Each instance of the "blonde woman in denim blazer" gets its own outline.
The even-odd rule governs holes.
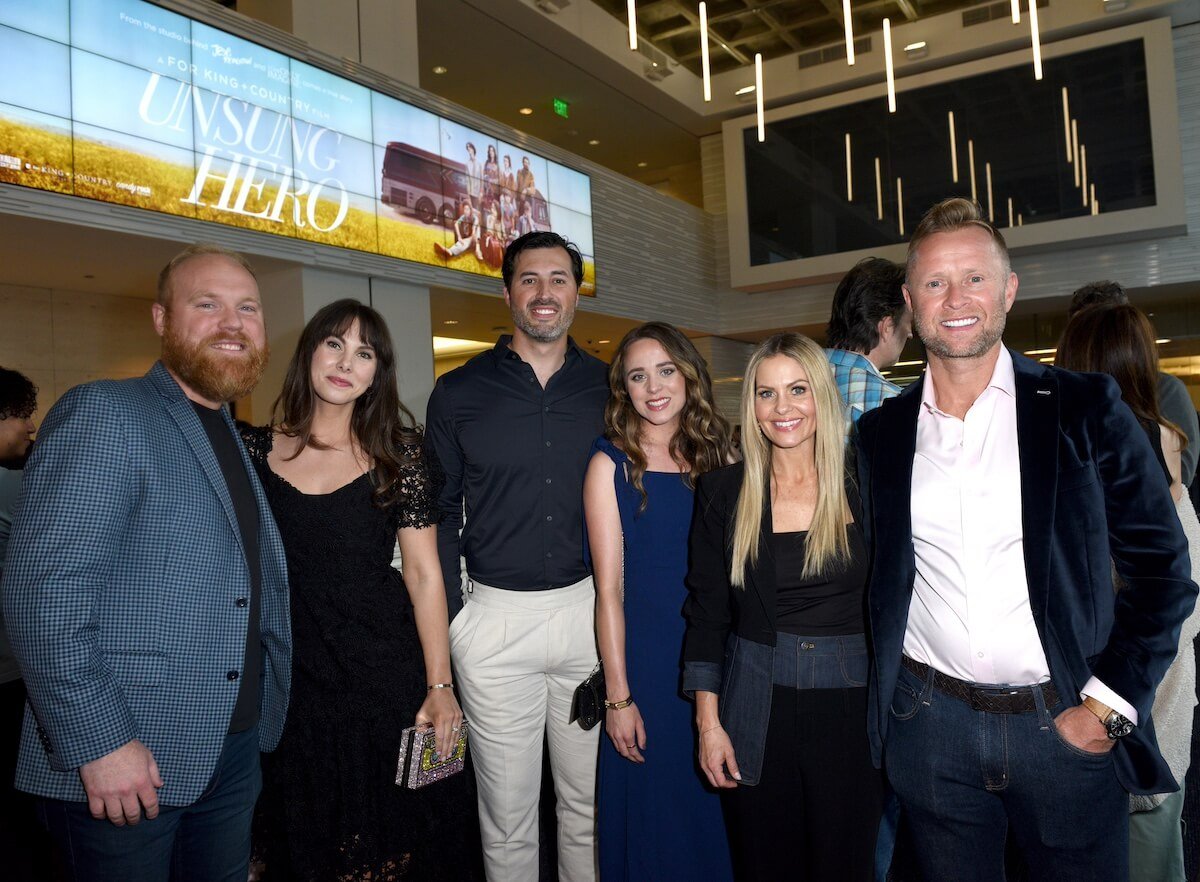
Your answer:
[[[748,363],[742,398],[745,461],[700,476],[690,539],[683,689],[696,700],[700,767],[724,798],[737,879],[789,878],[851,882],[871,879],[875,836],[882,803],[882,778],[871,762],[867,734],[867,659],[862,599],[867,575],[866,549],[857,525],[857,496],[846,475],[841,401],[821,348],[798,334],[778,334],[758,346]]]

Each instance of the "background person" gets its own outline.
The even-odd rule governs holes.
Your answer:
[[[16,779],[18,788],[37,795],[40,819],[53,835],[76,879],[166,882],[175,866],[187,866],[195,878],[244,882],[248,873],[251,816],[260,787],[259,753],[274,749],[283,728],[292,665],[285,556],[269,507],[225,405],[248,394],[259,381],[268,356],[258,285],[244,257],[214,246],[192,246],[173,258],[162,271],[151,316],[163,342],[161,358],[143,378],[85,384],[68,391],[48,413],[26,470],[3,575],[4,615],[29,694]]]
[[[723,789],[738,880],[797,878],[841,882],[870,881],[883,794],[881,774],[872,766],[867,737],[867,661],[863,598],[868,569],[867,550],[859,528],[852,482],[847,481],[841,401],[822,349],[806,337],[788,333],[773,335],[755,349],[746,368],[742,395],[743,461],[700,476],[690,541],[683,689],[695,696],[700,765],[712,785]]]
[[[394,784],[400,731],[413,724],[433,723],[441,755],[451,755],[463,717],[452,686],[447,630],[446,600],[436,546],[438,471],[422,452],[422,434],[399,399],[392,343],[383,319],[371,308],[348,298],[321,308],[304,328],[275,406],[275,426],[242,429],[287,550],[295,657],[290,719],[279,748],[266,770],[264,855],[269,878],[293,880],[375,879],[466,880],[483,878],[470,777],[460,774],[415,791]],[[390,564],[397,539],[403,556],[404,578]]]
[[[1167,421],[1156,399],[1159,373],[1155,336],[1148,318],[1132,305],[1097,305],[1077,311],[1067,323],[1057,349],[1055,364],[1069,370],[1107,373],[1118,382],[1122,399],[1130,407],[1158,455],[1182,526],[1187,537],[1193,581],[1200,577],[1200,523],[1181,482],[1180,450],[1188,443],[1181,429]],[[1196,661],[1192,643],[1200,631],[1200,605],[1181,626],[1178,653],[1158,686],[1151,711],[1159,746],[1180,789],[1176,792],[1130,797],[1130,877],[1141,882],[1183,882],[1185,871],[1181,818],[1184,802],[1184,782],[1190,764],[1194,709],[1196,705]]]
[[[689,703],[679,694],[678,661],[685,626],[679,610],[686,596],[687,538],[693,507],[693,488],[696,477],[732,461],[728,424],[715,409],[708,367],[693,345],[675,326],[653,321],[628,332],[618,346],[608,372],[610,395],[605,411],[605,435],[596,440],[584,485],[584,510],[597,590],[597,632],[609,703],[604,723],[609,742],[601,744],[597,789],[600,875],[603,880],[731,880],[732,872],[719,799],[697,773],[691,749],[695,739]]]
[[[903,268],[885,259],[870,257],[859,262],[840,281],[833,298],[830,320],[826,328],[827,357],[834,370],[835,379],[852,421],[856,424],[861,415],[900,393],[900,387],[886,380],[880,372],[891,367],[898,361],[905,345],[912,335],[912,317],[903,295]]]

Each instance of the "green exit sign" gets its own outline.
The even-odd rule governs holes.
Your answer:
[[[558,98],[553,98],[553,107],[554,113],[564,118],[569,118],[569,103],[565,100]]]

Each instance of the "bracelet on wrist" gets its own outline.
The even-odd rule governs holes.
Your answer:
[[[605,709],[623,709],[633,704],[633,699],[631,695],[623,700],[614,702],[607,700],[607,698],[604,702]]]
[[[427,687],[427,693],[430,693],[437,689],[453,689],[454,684],[451,681],[446,683],[440,683],[432,684]]]

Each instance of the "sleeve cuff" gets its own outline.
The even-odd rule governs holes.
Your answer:
[[[1089,696],[1111,708],[1130,720],[1134,725],[1138,725],[1138,715],[1135,708],[1097,678],[1093,676],[1087,682],[1081,690],[1080,697]]]
[[[690,661],[683,664],[682,692],[690,698],[694,698],[695,692],[701,691],[719,694],[722,680],[722,664],[715,662],[706,662]]]

